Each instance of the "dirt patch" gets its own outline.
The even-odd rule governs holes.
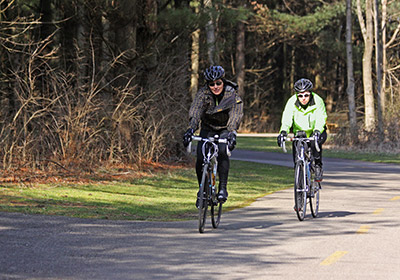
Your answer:
[[[139,168],[136,166],[117,164],[110,164],[100,167],[95,170],[86,170],[71,168],[55,168],[37,169],[19,168],[4,170],[0,173],[0,183],[21,183],[25,184],[36,183],[84,183],[120,180],[127,180],[153,176],[154,173],[167,172],[173,170],[188,168],[190,165],[183,163],[172,163],[146,162]]]

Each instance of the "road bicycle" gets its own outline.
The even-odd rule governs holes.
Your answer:
[[[311,148],[311,141],[315,142],[315,147],[318,152],[320,151],[318,143],[318,139],[316,136],[312,137],[305,137],[305,132],[298,132],[294,138],[286,138],[290,141],[294,141],[294,147],[296,150],[295,171],[294,192],[295,206],[294,206],[297,216],[300,221],[303,221],[306,215],[307,201],[309,202],[311,213],[314,218],[318,216],[321,186],[320,182],[315,181],[315,164]],[[286,136],[282,142],[282,148],[284,152],[287,152],[285,144]]]
[[[217,228],[219,226],[221,218],[223,202],[219,201],[217,197],[216,182],[218,164],[217,159],[219,150],[218,145],[220,143],[228,143],[227,139],[220,138],[216,135],[213,137],[204,138],[199,136],[192,136],[192,140],[203,142],[202,147],[203,162],[201,182],[199,186],[198,201],[199,219],[198,228],[200,233],[204,232],[208,206],[210,206],[210,210],[211,220],[213,228]],[[191,152],[191,141],[187,148],[187,152]],[[230,156],[230,152],[226,144],[226,151],[228,156]]]

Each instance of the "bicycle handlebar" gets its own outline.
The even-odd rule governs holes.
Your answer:
[[[190,141],[188,146],[187,147],[187,152],[190,153],[191,151],[191,145],[193,140],[197,141],[210,142],[214,143],[219,144],[219,143],[226,144],[228,143],[228,139],[224,138],[212,137],[202,138],[204,137],[196,136],[195,135],[191,137],[192,139],[192,141]],[[228,145],[226,145],[226,152],[228,156],[231,156],[231,152],[228,147]]]
[[[314,141],[317,152],[320,152],[320,148],[318,143],[318,139],[317,136],[314,136],[306,138],[299,137],[284,137],[283,141],[281,146],[284,152],[286,153],[287,151],[285,143],[286,139],[288,139],[288,141],[302,140],[305,141]]]

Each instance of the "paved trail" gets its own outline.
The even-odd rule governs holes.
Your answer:
[[[309,214],[304,222],[299,222],[293,209],[293,190],[289,189],[261,198],[248,207],[223,214],[220,228],[212,229],[209,220],[204,235],[197,232],[197,221],[164,223],[150,222],[91,220],[8,213],[0,213],[0,279],[301,279],[376,279],[400,279],[400,260],[399,256],[400,240],[400,166],[331,159],[324,158],[325,174],[321,199],[320,217],[313,219]],[[291,166],[290,155],[242,151],[236,150],[232,158]]]

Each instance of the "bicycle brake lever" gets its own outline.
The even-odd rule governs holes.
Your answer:
[[[320,152],[320,148],[318,142],[318,138],[315,134],[314,139],[315,147],[317,152]]]
[[[228,156],[229,158],[231,155],[231,151],[229,149],[228,145],[226,145],[226,153]]]
[[[191,150],[192,142],[191,140],[186,148],[186,151],[189,155],[191,152]]]
[[[284,138],[284,139],[281,146],[283,150],[284,153],[287,153],[286,144],[285,145],[286,138]]]

